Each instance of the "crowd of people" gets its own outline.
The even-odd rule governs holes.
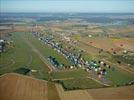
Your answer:
[[[104,61],[90,60],[89,61],[85,60],[82,56],[82,52],[84,51],[80,50],[78,51],[80,52],[76,52],[74,47],[74,49],[72,49],[73,47],[66,46],[62,46],[65,44],[57,42],[54,40],[54,36],[53,35],[49,35],[39,36],[38,34],[40,33],[32,33],[36,36],[38,36],[39,40],[41,40],[41,41],[55,50],[59,53],[61,54],[73,64],[69,66],[70,69],[77,68],[81,67],[82,68],[86,70],[86,71],[90,71],[91,70],[97,73],[98,77],[100,77],[107,74],[107,69],[111,69],[111,66],[107,64]],[[49,56],[48,59],[51,63],[51,64],[57,68],[65,68],[65,65],[62,63],[58,62],[56,58],[51,56]],[[69,50],[70,49],[72,50]]]

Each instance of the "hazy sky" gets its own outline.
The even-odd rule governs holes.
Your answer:
[[[134,14],[134,0],[0,0],[0,11],[3,12],[122,12],[133,12]]]

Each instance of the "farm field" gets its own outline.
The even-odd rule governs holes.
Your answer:
[[[101,59],[105,59],[107,63],[108,62],[111,66],[114,66],[114,70],[116,71],[108,70],[108,72],[106,76],[111,82],[112,80],[112,85],[124,85],[126,80],[126,82],[133,81],[134,77],[133,76],[133,58],[130,56],[131,57],[127,56],[131,59],[130,60],[128,59],[122,58],[120,57],[124,57],[119,55],[120,58],[117,59],[115,55],[115,58],[114,55],[110,54],[114,51],[111,50],[111,48],[118,53],[122,52],[125,48],[121,48],[121,46],[116,46],[115,44],[115,40],[117,44],[119,42],[117,41],[122,41],[123,47],[127,46],[123,43],[125,42],[130,43],[127,45],[131,46],[132,49],[133,47],[133,38],[127,39],[129,38],[109,38],[101,37],[103,38],[97,37],[91,37],[93,38],[85,37],[79,37],[78,40],[80,42],[76,45],[80,48],[81,48],[87,52],[87,55],[85,56],[89,56],[93,59],[98,59],[98,61],[101,57]],[[124,63],[121,65],[117,64],[116,60],[120,60]],[[127,66],[127,64],[123,64],[126,62],[132,64],[132,66],[130,67]],[[99,53],[100,49],[101,49],[105,50],[101,53]],[[134,52],[132,51],[130,50],[130,52]],[[133,48],[132,50],[134,50]],[[107,52],[108,51],[110,52]]]
[[[128,34],[133,34],[134,31],[133,27],[134,27],[133,25],[118,25],[120,26],[116,25],[118,26],[114,25],[116,26],[108,26],[104,27],[104,30],[110,34],[118,34],[116,35],[121,34],[121,36],[126,36],[126,38]],[[134,35],[130,35],[130,37],[132,36]]]
[[[23,76],[15,74],[6,74],[0,77],[0,96],[1,94],[0,99],[3,100],[30,100],[28,99],[33,100],[38,100],[36,99],[41,100],[48,100],[48,89],[47,82],[43,81],[41,81],[27,77],[28,76]]]
[[[55,84],[40,80],[36,79],[26,76],[16,74],[10,73],[12,74],[6,74],[1,76],[0,79],[0,99],[3,100],[30,100],[45,100],[69,100],[67,99],[73,100],[77,99],[78,100],[98,100],[106,100],[110,97],[111,97],[110,100],[132,100],[134,99],[134,95],[132,94],[131,94],[134,90],[134,86],[121,87],[115,88],[108,88],[94,89],[78,90],[68,91],[64,91],[62,86],[58,84]]]
[[[49,80],[57,81],[60,80],[64,87],[69,89],[76,88],[95,88],[95,87],[92,83],[92,82],[96,84],[97,87],[103,87],[100,85],[101,86],[97,85],[95,81],[87,79],[86,77],[91,77],[85,70],[81,69],[77,69],[70,71],[62,70],[64,71],[50,72],[55,69],[53,67],[47,60],[47,57],[50,55],[55,57],[58,61],[62,62],[67,66],[69,66],[71,63],[60,54],[52,49],[52,48],[44,44],[36,38],[34,37],[29,33],[12,33],[11,39],[14,41],[14,47],[13,47],[3,54],[2,55],[1,70],[0,70],[2,73],[0,74],[3,74],[7,72],[13,72],[17,69],[23,67],[29,68],[31,70],[37,70],[37,72],[35,73],[31,73],[30,76],[42,79]],[[123,85],[127,82],[133,81],[134,78],[132,74],[123,70],[119,68],[115,68],[115,71],[113,71],[109,70],[107,75],[106,76],[112,83],[113,87],[115,85]],[[83,45],[83,49],[89,51],[90,49],[90,53],[92,59],[93,53],[94,51],[95,55],[98,51],[97,48],[83,44],[81,44],[80,47]],[[88,83],[88,82],[92,84],[93,85],[87,85],[86,82]],[[6,65],[6,67],[2,67],[2,65]],[[83,81],[84,77],[86,80]],[[24,41],[19,41],[21,39]],[[85,49],[85,45],[86,47],[88,49]],[[25,52],[21,52],[24,51],[25,46]],[[98,58],[94,56],[95,57],[94,59]],[[92,54],[91,53],[91,51],[93,51]],[[108,53],[107,55],[108,55],[111,57]],[[71,83],[74,82],[74,84]],[[118,77],[115,76],[117,75]],[[78,85],[79,82],[79,87]],[[67,85],[70,84],[72,85]]]
[[[21,14],[14,13],[8,14],[2,14],[2,17],[0,16],[0,35],[1,35],[0,40],[0,100],[109,100],[133,100],[134,98],[133,91],[134,93],[134,30],[133,15],[123,14],[107,14],[69,13],[37,13],[19,13]]]
[[[74,80],[75,82],[75,78],[88,77],[88,73],[85,70],[81,69],[77,69],[70,71],[65,71],[51,72],[49,75],[48,71],[49,73],[51,69],[48,68],[49,64],[46,60],[42,59],[36,51],[38,50],[41,54],[42,55],[44,55],[44,59],[48,54],[52,55],[54,54],[55,57],[61,61],[66,62],[66,64],[69,64],[69,62],[64,58],[50,48],[51,47],[45,48],[45,45],[43,43],[32,36],[31,35],[30,33],[12,33],[11,39],[13,40],[15,46],[8,51],[3,54],[2,55],[1,74],[13,72],[17,69],[22,68],[27,68],[31,70],[37,70],[37,72],[28,74],[29,75],[36,78],[48,80],[51,79],[55,81],[59,80],[66,79],[74,78],[72,81]],[[31,43],[29,42],[34,43],[34,47],[36,47],[36,49],[30,46],[29,43]],[[85,88],[88,88],[93,87],[89,85]],[[10,62],[9,61],[12,59],[13,63],[11,62],[12,63],[11,65]],[[93,82],[97,83],[95,81],[91,80],[89,82],[91,81],[91,83]],[[78,84],[84,84],[82,85],[86,84],[86,82],[84,83],[85,84],[81,83]],[[6,65],[6,64],[8,61],[9,64]],[[67,83],[71,83],[71,81],[67,81],[69,82]],[[19,41],[21,39],[24,41]],[[78,79],[77,82],[79,82]],[[80,88],[82,88],[81,85]],[[21,52],[24,51],[26,52]],[[55,53],[51,53],[52,52],[53,52]],[[7,67],[2,67],[5,66]],[[25,46],[25,50],[24,48]],[[14,67],[15,66],[17,67]],[[73,89],[73,86],[72,87]]]
[[[2,72],[4,73],[4,69],[6,71],[12,71],[8,69],[12,68],[12,70],[14,69],[11,66],[25,67],[29,67],[34,69],[34,67],[37,71],[37,68],[40,70],[43,68],[45,68],[44,72],[45,70],[47,73],[49,69],[48,68],[45,62],[44,64],[40,59],[40,58],[37,53],[33,52],[35,51],[30,49],[32,48],[27,43],[26,41],[31,41],[29,42],[34,43],[34,45],[37,49],[38,47],[39,52],[41,52],[42,56],[47,58],[48,55],[53,55],[59,60],[65,63],[65,64],[69,64],[69,62],[55,51],[48,47],[44,47],[46,46],[44,45],[38,40],[33,37],[28,33],[13,33],[11,38],[13,41],[15,46],[11,49],[5,53],[1,55],[1,61],[0,65],[1,71]],[[24,39],[23,41],[19,41],[20,39]],[[29,39],[30,40],[26,40],[27,36]],[[2,67],[4,66],[6,65],[6,67]],[[16,67],[14,67],[15,70]],[[24,51],[26,52],[21,52]],[[37,65],[38,67],[36,67]]]
[[[57,84],[55,84],[40,80],[26,76],[10,73],[11,74],[6,74],[1,76],[0,79],[0,99],[3,100],[30,100],[45,100],[69,100],[67,99],[73,100],[77,99],[78,100],[98,100],[106,100],[110,97],[111,97],[110,100],[133,100],[134,96],[132,93],[134,90],[134,86],[130,86],[114,88],[110,88],[92,89],[80,90],[68,91],[64,91],[61,85]]]
[[[11,73],[10,74],[6,74],[1,76],[0,79],[0,100],[60,100],[60,97],[59,99],[58,95],[55,85],[53,83],[49,83],[46,81],[40,80],[30,77],[22,75]]]
[[[85,100],[93,100],[91,96],[89,95],[91,94],[87,94],[89,93],[85,90],[80,90],[68,91],[64,91],[62,87],[61,86],[57,84],[56,87],[59,94],[59,96],[61,99],[62,100],[69,100],[67,99],[74,100],[82,100],[80,99]]]
[[[134,98],[134,94],[132,93],[134,90],[134,85],[132,86],[120,87],[116,88],[112,88],[98,89],[87,90],[87,91],[92,98],[94,100],[108,100],[106,99],[115,100],[133,100]]]
[[[134,39],[132,38],[109,38],[103,37],[101,38],[97,37],[99,38],[95,37],[96,38],[92,37],[94,38],[89,38],[83,37],[85,38],[82,38],[79,40],[87,44],[95,47],[98,48],[102,49],[106,51],[113,52],[112,50],[114,50],[118,52],[119,52],[124,49],[129,50],[127,51],[132,51],[133,53],[134,49],[133,47],[134,43],[133,45]]]
[[[67,99],[74,100],[82,100],[80,99],[85,100],[109,100],[107,99],[112,100],[133,100],[134,98],[134,96],[132,92],[134,91],[134,86],[121,87],[115,88],[106,88],[96,89],[80,90],[68,91],[64,91],[62,87],[61,86],[57,84],[57,86],[56,84],[57,90],[61,99],[62,100],[69,100]]]
[[[81,69],[75,69],[77,70],[68,71],[54,72],[51,73],[51,76],[55,79],[62,79],[73,78],[77,78],[84,77],[88,76],[88,74],[85,70]]]
[[[37,78],[43,78],[43,77],[42,73],[46,75],[49,70],[47,66],[44,62],[42,62],[38,55],[33,51],[31,49],[27,44],[25,41],[20,41],[20,39],[22,39],[21,33],[14,33],[12,37],[11,38],[13,41],[14,42],[13,47],[3,54],[1,54],[0,70],[1,74],[3,74],[7,72],[12,72],[16,69],[23,67],[28,67],[26,68],[37,70],[39,71],[37,76],[39,77]]]
[[[65,90],[70,90],[83,89],[87,89],[100,88],[107,87],[105,86],[102,84],[101,84],[98,82],[89,78],[85,78],[87,77],[83,78],[77,78],[73,79],[63,80],[60,81]]]
[[[134,77],[133,73],[130,73],[124,70],[117,68],[115,68],[115,71],[113,71],[109,70],[107,75],[105,76],[108,78],[112,81],[112,85],[114,86],[118,85],[116,86],[120,85],[118,86],[122,85],[125,85],[125,82],[128,82],[133,81]]]

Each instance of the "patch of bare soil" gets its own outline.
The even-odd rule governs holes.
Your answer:
[[[111,88],[99,89],[87,90],[89,94],[93,99],[94,100],[134,100],[134,85],[132,86],[121,87],[115,88]]]
[[[6,74],[0,77],[0,100],[48,100],[48,95],[47,82],[42,81],[40,80],[34,79],[29,77],[16,74]]]

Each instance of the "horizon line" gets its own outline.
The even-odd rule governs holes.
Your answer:
[[[47,12],[0,12],[1,13],[131,13],[132,14],[133,13],[134,15],[134,12],[49,12],[45,11]]]

